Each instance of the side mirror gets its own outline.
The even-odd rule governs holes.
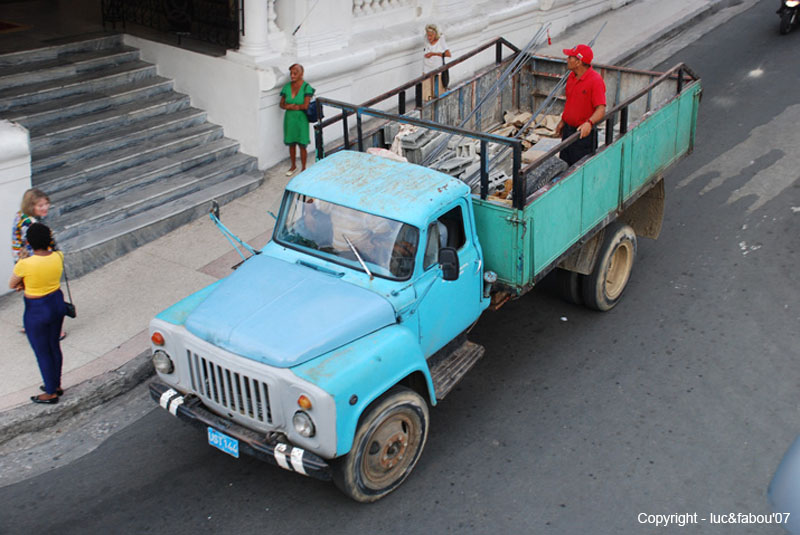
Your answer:
[[[444,247],[439,250],[438,259],[438,263],[439,263],[443,273],[443,279],[446,281],[453,281],[458,279],[459,273],[459,266],[460,266],[456,249],[449,247]]]

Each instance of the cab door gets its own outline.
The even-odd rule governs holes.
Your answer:
[[[463,200],[428,224],[423,243],[425,247],[422,267],[423,273],[414,285],[419,301],[418,308],[420,343],[426,358],[436,352],[476,321],[481,312],[482,271],[481,258],[475,243],[470,220],[466,217],[469,213]],[[459,277],[452,281],[444,281],[438,265],[438,250],[445,246],[457,249],[459,264]]]

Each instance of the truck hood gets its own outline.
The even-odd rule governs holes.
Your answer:
[[[245,262],[240,268],[219,283],[209,294],[186,318],[185,326],[189,332],[210,343],[244,357],[277,367],[290,367],[300,364],[395,322],[394,308],[384,297],[330,275],[305,266],[290,263],[262,254]]]

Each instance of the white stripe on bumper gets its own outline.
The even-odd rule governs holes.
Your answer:
[[[293,448],[291,454],[291,462],[293,467],[295,471],[304,475],[307,475],[303,466],[303,460],[304,450],[297,448]]]
[[[166,410],[168,410],[168,405],[170,398],[171,398],[178,393],[173,389],[169,389],[163,393],[160,398],[159,405]]]
[[[162,408],[169,411],[172,415],[177,417],[177,408],[184,403],[184,397],[178,395],[178,392],[173,389],[169,389],[162,394],[159,399],[159,403]]]
[[[291,471],[291,469],[287,460],[286,450],[288,445],[281,443],[275,446],[274,455],[276,461],[281,468]]]
[[[173,416],[177,416],[177,411],[178,407],[184,403],[184,397],[182,396],[178,396],[180,397],[175,398],[171,404],[170,405],[168,410]]]

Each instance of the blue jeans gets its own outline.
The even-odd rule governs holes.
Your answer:
[[[59,339],[65,313],[65,307],[63,294],[60,289],[40,298],[31,298],[25,297],[25,309],[23,317],[23,322],[29,342],[36,356],[46,393],[53,395],[60,386],[63,359]]]

